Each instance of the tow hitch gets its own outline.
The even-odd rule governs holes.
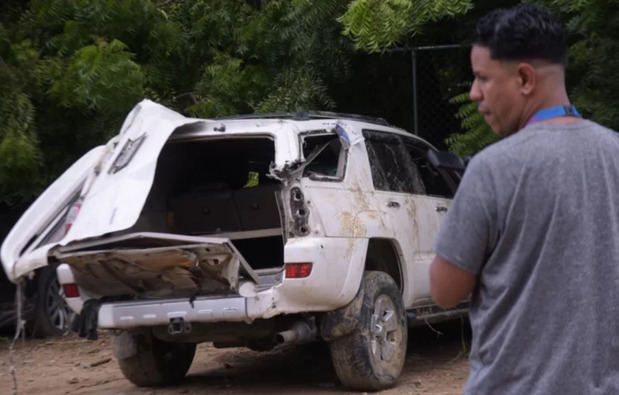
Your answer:
[[[171,335],[182,335],[191,333],[192,329],[191,323],[185,322],[183,317],[175,317],[170,319],[168,326],[168,333]]]

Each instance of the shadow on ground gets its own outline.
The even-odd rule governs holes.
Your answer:
[[[186,391],[205,390],[221,393],[271,393],[275,390],[280,393],[329,393],[348,392],[339,384],[331,363],[328,346],[324,343],[313,343],[307,345],[283,347],[273,351],[260,353],[242,349],[213,350],[212,348],[198,351],[212,353],[212,358],[201,358],[196,360],[181,387]],[[470,342],[470,329],[467,320],[455,320],[451,322],[410,328],[407,358],[403,373],[397,388],[388,393],[412,393],[413,388],[418,391],[423,385],[421,377],[426,377],[423,382],[432,382],[428,377],[452,368],[456,362],[463,366],[453,375],[454,379],[464,381],[467,368],[465,364]]]

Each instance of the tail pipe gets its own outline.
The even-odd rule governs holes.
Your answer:
[[[285,344],[283,343],[293,344],[306,343],[316,339],[317,334],[317,330],[315,324],[305,321],[297,321],[287,330],[280,332],[276,333],[275,338],[275,342],[278,344]]]

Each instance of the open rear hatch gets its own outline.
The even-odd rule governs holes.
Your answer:
[[[76,280],[85,291],[103,296],[152,298],[159,297],[178,297],[215,294],[238,294],[240,280],[248,280],[258,284],[261,279],[228,238],[216,237],[198,237],[181,235],[143,232],[128,234],[102,239],[72,243],[66,246],[59,246],[51,252],[56,259],[71,266]]]

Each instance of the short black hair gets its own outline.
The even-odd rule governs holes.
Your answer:
[[[529,4],[521,4],[513,7],[495,10],[489,13],[479,20],[476,29],[476,37],[472,45],[487,47],[490,51],[491,58],[498,60],[543,60],[557,64],[567,65],[567,50],[565,42],[563,26],[551,13],[540,7]]]

